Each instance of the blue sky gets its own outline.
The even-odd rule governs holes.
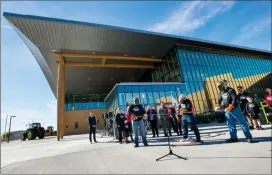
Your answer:
[[[267,50],[271,51],[271,2],[267,1],[202,1],[186,1],[164,2],[160,1],[146,2],[141,1],[135,2],[130,1],[126,2],[87,2],[89,1],[82,2],[70,1],[66,2],[58,1],[53,2],[43,1],[39,2],[31,1],[24,2],[10,1],[6,1],[1,4],[1,12],[9,12],[67,19],[111,25],[185,36],[198,38]],[[1,13],[1,76],[1,132],[5,131],[4,130],[6,114],[18,116],[13,122],[12,130],[24,129],[26,124],[32,120],[42,122],[45,126],[52,125],[56,126],[56,100],[37,62],[16,32],[10,26]]]

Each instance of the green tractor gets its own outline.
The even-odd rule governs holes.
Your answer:
[[[53,136],[54,131],[54,127],[52,126],[48,126],[46,130],[45,131],[45,136]]]
[[[45,135],[45,130],[42,126],[41,128],[41,124],[39,123],[31,123],[33,124],[29,124],[28,127],[25,132],[22,133],[21,137],[21,141],[25,141],[27,137],[28,140],[33,140],[37,138],[35,137],[39,137],[39,139],[43,139]]]

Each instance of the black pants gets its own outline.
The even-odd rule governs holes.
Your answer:
[[[200,135],[197,125],[196,127],[196,122],[195,118],[191,115],[187,115],[189,118],[190,116],[191,122],[191,126],[193,130],[197,140],[200,141],[201,139],[200,140]],[[182,122],[182,123],[184,135],[183,136],[184,139],[187,139],[188,137],[188,121],[184,119],[184,116]]]
[[[177,127],[180,135],[182,135],[182,119],[181,115],[178,115],[179,121],[177,123]]]
[[[170,118],[169,120],[170,128],[172,125],[174,132],[177,132],[175,133],[180,134],[178,133],[177,122],[175,118]]]
[[[157,125],[157,121],[155,120],[151,120],[150,123],[153,135],[154,137],[156,132],[157,137],[158,135],[159,137]]]
[[[89,127],[89,139],[91,143],[92,141],[92,133],[93,135],[94,140],[96,143],[96,127],[90,126]]]
[[[118,128],[119,142],[122,142],[123,137],[125,133],[124,132],[124,127],[123,126],[119,126]]]
[[[169,133],[171,137],[172,133],[171,135],[171,123],[170,125],[168,117],[164,117],[163,119],[162,117],[162,124],[164,132],[164,135],[167,136],[168,134]],[[167,132],[168,129],[168,133]]]

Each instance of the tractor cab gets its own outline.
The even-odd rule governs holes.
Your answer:
[[[39,123],[33,123],[28,125],[28,129],[40,128],[41,126],[41,124]]]

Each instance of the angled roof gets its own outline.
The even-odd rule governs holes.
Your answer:
[[[208,41],[173,35],[164,34],[139,30],[118,27],[91,23],[52,18],[29,15],[24,15],[4,12],[3,15],[10,23],[22,38],[33,54],[45,75],[53,92],[56,96],[57,74],[57,66],[56,62],[58,58],[53,51],[69,53],[90,53],[94,52],[103,54],[114,55],[127,55],[141,57],[160,58],[164,56],[166,52],[176,44],[190,45],[202,47],[209,47],[219,49],[253,53],[260,55],[270,55],[271,53],[267,51]],[[137,69],[130,69],[120,68],[117,72],[115,68],[95,68],[91,69],[88,67],[70,67],[66,69],[66,79],[67,91],[70,93],[86,93],[90,92],[95,93],[107,93],[116,83],[120,82],[137,80],[148,71],[147,70]],[[71,61],[77,61],[80,59],[68,58]],[[98,79],[99,74],[103,75]],[[114,78],[112,77],[116,74]]]

